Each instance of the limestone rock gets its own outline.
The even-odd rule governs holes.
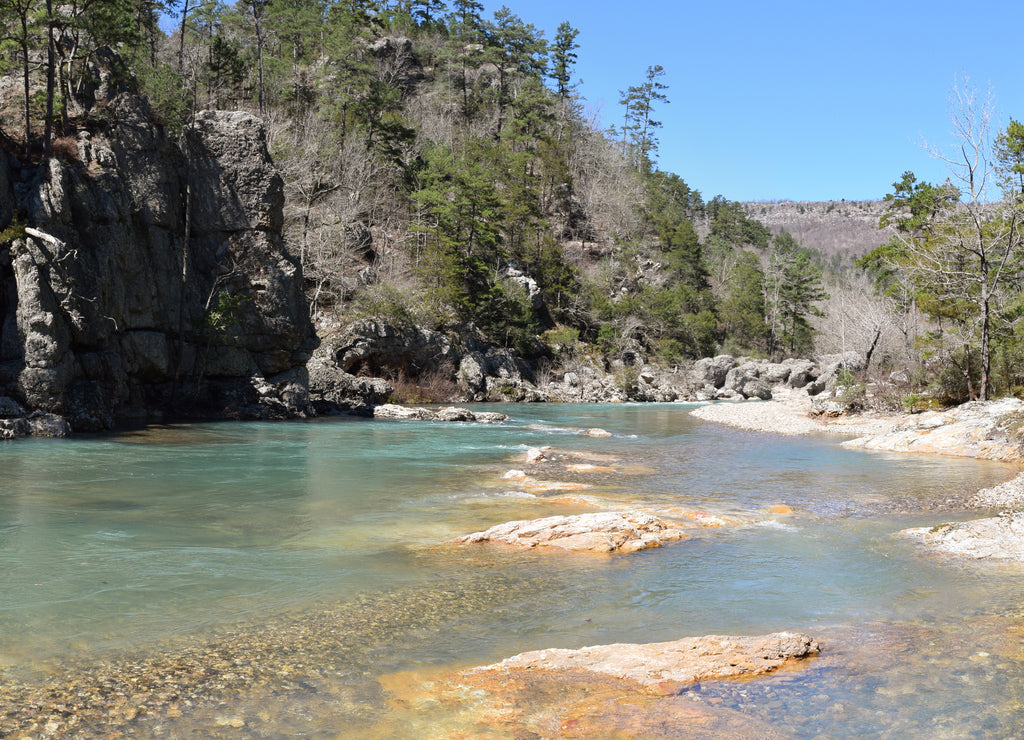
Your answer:
[[[843,443],[847,447],[884,451],[919,452],[1005,461],[1019,461],[1024,455],[1024,444],[1018,430],[1024,419],[1024,403],[1014,397],[996,401],[968,403],[947,411],[925,413],[908,417],[903,423],[891,431],[877,436],[862,437]]]
[[[326,343],[315,351],[308,365],[308,388],[312,405],[318,414],[346,413],[371,414],[373,406],[385,403],[393,391],[391,384],[381,378],[357,377],[341,369],[335,361],[331,346]]]
[[[568,516],[555,516],[532,520],[513,521],[457,538],[453,542],[460,544],[495,543],[513,546],[522,549],[541,547],[572,551],[586,551],[599,553],[630,552],[659,546],[664,542],[683,539],[686,535],[671,522],[640,511],[590,513]]]
[[[332,341],[332,352],[337,366],[344,371],[353,374],[366,374],[378,376],[393,376],[400,373],[409,378],[415,378],[428,371],[453,373],[459,362],[458,351],[449,338],[443,334],[415,326],[402,326],[375,319],[365,319],[353,323],[342,331],[339,337]]]
[[[5,396],[0,396],[0,418],[11,418],[24,416],[26,413],[25,409],[13,399]]]
[[[762,380],[762,376],[770,366],[768,363],[756,362],[747,362],[730,369],[726,376],[724,388],[735,392],[746,398],[758,398],[762,400],[768,400],[772,398],[771,388],[766,381]]]
[[[901,534],[918,540],[941,553],[969,559],[985,559],[1024,562],[1024,512],[1013,512],[994,517],[965,522],[948,523],[929,528],[925,527],[904,530]]]
[[[475,413],[465,408],[447,407],[435,410],[419,407],[408,407],[395,404],[384,404],[373,407],[372,414],[373,418],[454,422],[498,423],[510,420],[508,416],[497,412],[479,412]]]
[[[247,113],[200,111],[180,143],[156,125],[144,99],[131,89],[130,76],[118,74],[120,59],[105,48],[89,59],[86,104],[104,107],[103,124],[77,133],[78,162],[52,158],[41,164],[4,157],[0,170],[0,229],[6,228],[16,210],[27,224],[0,260],[0,396],[9,396],[27,408],[63,415],[76,430],[99,430],[123,421],[156,421],[167,415],[232,416],[243,406],[250,412],[304,414],[303,393],[292,383],[269,380],[303,368],[316,341],[302,291],[302,274],[281,240],[283,184],[268,155],[263,124]],[[191,196],[190,238],[185,238],[186,191]],[[270,400],[260,393],[281,388],[287,396]]]
[[[688,374],[690,381],[697,386],[709,385],[715,388],[721,388],[725,385],[727,373],[737,365],[736,359],[729,355],[720,355],[713,358],[703,358],[696,361]]]
[[[634,681],[646,687],[655,687],[667,682],[678,684],[690,684],[700,681],[730,678],[747,678],[771,673],[788,664],[817,655],[820,651],[820,645],[808,635],[786,632],[754,637],[705,636],[668,642],[643,644],[616,644],[586,647],[574,650],[556,648],[523,653],[474,671],[507,671],[512,670],[589,672]]]

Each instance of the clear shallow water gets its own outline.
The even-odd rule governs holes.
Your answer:
[[[824,655],[809,669],[747,684],[713,683],[673,699],[737,712],[786,736],[1012,737],[1024,720],[1024,665],[1020,649],[1024,588],[1019,566],[955,566],[928,558],[892,533],[906,527],[977,516],[957,506],[976,489],[1009,478],[1015,471],[1001,464],[928,456],[873,454],[842,449],[835,438],[791,438],[737,431],[691,418],[684,406],[508,406],[514,422],[501,426],[337,419],[290,423],[189,425],[62,441],[27,440],[0,448],[0,664],[9,676],[45,678],[70,664],[83,676],[103,661],[174,653],[186,646],[227,644],[277,669],[301,654],[303,668],[288,674],[303,687],[246,684],[209,712],[201,707],[137,728],[141,734],[216,732],[266,736],[370,734],[433,737],[454,721],[451,711],[402,713],[377,681],[384,674],[490,663],[523,650],[617,642],[651,642],[705,634],[757,634],[786,629],[808,632],[826,643]],[[512,519],[583,510],[522,495],[501,473],[520,467],[526,447],[543,445],[616,457],[617,474],[595,476],[591,496],[739,516],[748,526],[694,531],[684,542],[624,557],[590,557],[438,547],[447,538]],[[239,727],[221,723],[225,704],[245,720]],[[608,429],[613,438],[589,438],[578,433],[593,426]],[[785,504],[794,514],[771,515],[770,507]],[[683,724],[662,736],[689,736]],[[285,691],[287,702],[267,698]]]

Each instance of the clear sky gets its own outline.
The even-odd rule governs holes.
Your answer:
[[[579,30],[576,74],[581,94],[606,125],[622,121],[619,91],[642,82],[648,66],[662,64],[669,103],[658,108],[654,117],[662,122],[658,168],[676,173],[708,199],[719,193],[732,200],[863,200],[883,197],[905,169],[914,171],[920,179],[942,182],[948,174],[945,165],[929,156],[920,143],[943,147],[953,144],[947,101],[955,83],[966,76],[982,95],[990,89],[997,103],[995,129],[1005,128],[1010,116],[1024,120],[1024,84],[1021,37],[1024,8],[1019,2],[986,0],[875,2],[708,0],[681,2],[670,0],[623,1],[484,0],[487,18],[503,4],[553,40],[558,24],[565,19]]]

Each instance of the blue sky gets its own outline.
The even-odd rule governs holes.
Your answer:
[[[619,91],[643,81],[648,66],[662,64],[669,102],[655,112],[661,122],[659,168],[677,173],[708,200],[718,193],[732,200],[859,200],[881,198],[908,168],[928,181],[944,181],[948,170],[921,147],[922,140],[939,147],[953,144],[947,101],[956,81],[965,77],[983,93],[991,89],[997,104],[996,129],[1004,127],[1011,116],[1024,120],[1020,34],[1024,11],[1017,2],[918,2],[736,2],[648,0],[644,2],[559,2],[552,0],[485,1],[488,16],[504,4],[552,40],[559,23],[566,19],[580,32],[576,77],[583,81],[578,90],[606,124],[620,122]]]

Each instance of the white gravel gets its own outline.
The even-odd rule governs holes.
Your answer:
[[[861,436],[881,434],[890,430],[898,424],[899,418],[895,416],[846,415],[835,418],[810,416],[811,400],[805,395],[794,394],[789,396],[766,401],[720,402],[696,408],[690,414],[707,421],[711,421],[742,429],[787,435],[803,435],[825,433]]]

